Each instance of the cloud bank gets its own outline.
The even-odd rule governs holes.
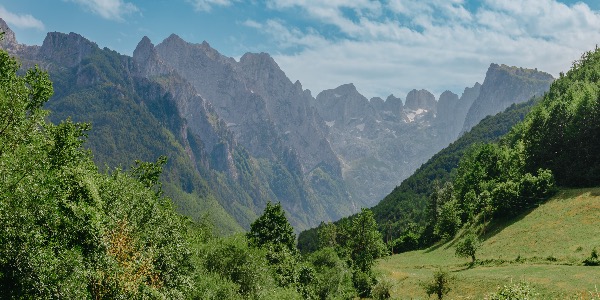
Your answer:
[[[6,10],[4,6],[0,5],[0,17],[6,21],[9,25],[14,26],[18,28],[25,29],[36,29],[42,31],[45,29],[44,24],[39,20],[29,14],[16,14]]]
[[[210,12],[214,6],[229,6],[232,4],[232,0],[185,0],[188,2],[193,6],[196,11],[206,12]]]
[[[280,51],[273,56],[292,81],[298,79],[315,93],[352,81],[366,97],[379,96],[384,97],[392,93],[403,98],[410,89],[426,88],[438,95],[446,89],[460,94],[465,86],[471,86],[477,81],[482,82],[490,62],[539,69],[555,75],[570,68],[572,61],[579,58],[584,51],[592,50],[600,40],[600,12],[591,10],[585,3],[569,5],[553,0],[484,0],[475,7],[470,6],[463,0],[392,0],[385,2],[362,0],[351,1],[269,0],[265,6],[275,12],[295,12],[306,17],[306,25],[290,24],[280,19],[246,20],[245,25],[263,33]]]
[[[105,19],[109,20],[118,21],[124,21],[124,17],[128,15],[140,11],[134,4],[120,0],[67,0],[67,1],[76,3],[82,6],[93,13],[98,15]]]

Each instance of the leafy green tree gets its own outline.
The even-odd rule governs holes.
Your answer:
[[[333,223],[330,222],[326,223],[322,222],[317,229],[318,238],[319,244],[319,248],[333,247],[337,246],[337,226]]]
[[[446,294],[450,292],[451,288],[450,287],[451,281],[452,279],[450,275],[447,271],[439,269],[433,273],[433,277],[432,281],[428,282],[422,283],[422,286],[426,293],[427,293],[428,297],[432,295],[436,295],[439,300],[443,299]]]
[[[376,259],[382,256],[386,253],[386,248],[381,235],[377,228],[377,224],[373,216],[373,214],[369,209],[363,208],[359,214],[354,218],[352,220],[352,224],[348,234],[349,238],[347,246],[350,252],[350,256],[357,269],[365,273],[369,273]]]
[[[474,264],[476,260],[476,254],[477,250],[481,247],[481,243],[478,237],[472,233],[468,233],[462,240],[457,243],[455,250],[455,254],[460,257],[470,257],[472,260],[471,264]]]
[[[269,202],[266,207],[262,215],[251,224],[251,228],[247,235],[247,237],[251,245],[258,247],[262,247],[270,244],[287,248],[287,250],[294,252],[296,251],[295,242],[295,235],[292,227],[289,223],[282,208],[280,202],[274,205]]]
[[[339,257],[335,249],[330,247],[326,247],[314,252],[308,256],[307,261],[314,267],[316,274],[312,284],[314,288],[315,293],[319,299],[352,299],[356,294],[352,280],[352,271],[343,259]]]

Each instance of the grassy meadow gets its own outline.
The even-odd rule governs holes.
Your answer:
[[[538,299],[600,299],[600,267],[583,266],[582,261],[589,257],[595,247],[600,251],[600,188],[562,190],[550,200],[536,208],[508,222],[489,226],[482,238],[482,244],[477,253],[477,263],[470,268],[470,259],[455,257],[454,245],[460,238],[427,249],[394,255],[380,260],[376,267],[381,276],[392,282],[392,299],[428,299],[420,283],[431,280],[433,272],[440,268],[449,271],[452,277],[451,285],[452,289],[445,299],[485,299],[490,292],[497,291],[498,287],[523,280],[529,283],[539,295]]]

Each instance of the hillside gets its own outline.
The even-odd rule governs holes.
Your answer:
[[[468,269],[468,259],[458,258],[454,255],[454,245],[460,238],[423,250],[408,252],[382,259],[376,268],[394,284],[392,295],[401,299],[412,298],[427,298],[419,283],[430,279],[432,273],[440,267],[449,270],[454,277],[452,291],[448,294],[448,298],[457,298],[466,297],[478,299],[483,298],[487,293],[496,291],[497,287],[524,280],[530,283],[540,295],[538,299],[557,299],[589,297],[589,291],[593,291],[598,283],[598,268],[582,266],[582,261],[590,256],[592,249],[600,247],[600,237],[597,233],[597,221],[600,217],[600,188],[563,190],[539,207],[522,214],[510,221],[497,224],[482,236],[483,244],[477,255],[479,262],[475,267]]]

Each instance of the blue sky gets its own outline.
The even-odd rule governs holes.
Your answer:
[[[246,52],[269,52],[292,81],[298,80],[315,95],[321,91],[351,82],[367,97],[395,95],[404,99],[409,90],[425,88],[438,95],[446,89],[460,95],[465,87],[482,81],[490,62],[539,69],[557,76],[560,71],[567,71],[573,61],[600,43],[600,1],[534,0],[396,0],[379,1],[359,0],[268,0],[262,1],[220,0],[4,0],[0,4],[0,15],[15,32],[20,43],[41,45],[47,31],[76,32],[104,47],[129,55],[144,35],[157,44],[173,32],[190,42],[199,43],[205,40],[224,55],[238,58]]]

